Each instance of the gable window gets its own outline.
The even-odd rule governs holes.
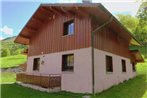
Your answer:
[[[39,71],[40,62],[40,58],[34,58],[33,67],[33,71]]]
[[[72,54],[66,54],[68,55],[63,55],[62,58],[62,71],[73,71],[74,67],[74,55]]]
[[[71,20],[64,23],[64,28],[63,35],[70,35],[74,34],[74,20]]]
[[[122,66],[122,72],[126,72],[126,61],[125,60],[121,60]]]
[[[136,72],[135,63],[132,63],[132,71],[135,72]]]
[[[113,66],[112,57],[110,56],[106,56],[106,72],[113,72]]]

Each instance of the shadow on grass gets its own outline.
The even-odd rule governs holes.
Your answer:
[[[96,94],[96,96],[91,97],[94,98],[145,98],[145,97],[144,95],[147,90],[147,78],[146,80],[147,76],[145,75],[139,75],[134,78],[124,82],[116,86],[114,86],[111,88],[101,93]]]

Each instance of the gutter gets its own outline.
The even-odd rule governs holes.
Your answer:
[[[96,28],[96,29],[92,31],[91,36],[91,43],[92,51],[91,49],[92,57],[92,92],[95,96],[95,78],[94,65],[94,34],[107,25],[113,20],[113,16],[111,16],[108,21],[107,21],[101,25]]]

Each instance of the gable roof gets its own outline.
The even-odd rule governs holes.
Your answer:
[[[140,46],[141,45],[126,28],[111,14],[108,10],[104,8],[104,6],[99,3],[70,3],[66,4],[62,3],[57,3],[53,4],[41,4],[24,27],[15,40],[15,42],[28,45],[31,37],[32,36],[36,33],[37,33],[38,28],[41,28],[42,24],[44,24],[46,21],[46,19],[50,20],[55,19],[55,16],[58,15],[77,14],[81,14],[79,15],[84,16],[89,15],[91,18],[92,20],[93,16],[95,20],[99,21],[99,23],[103,23],[108,20],[112,15],[113,17],[113,19],[111,23],[109,23],[108,27],[112,29],[113,31],[118,33],[119,36],[123,37],[128,41],[130,45],[136,45]]]

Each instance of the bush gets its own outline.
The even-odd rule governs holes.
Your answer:
[[[2,49],[1,52],[1,57],[10,56],[11,54],[9,49],[7,47],[6,49]]]

